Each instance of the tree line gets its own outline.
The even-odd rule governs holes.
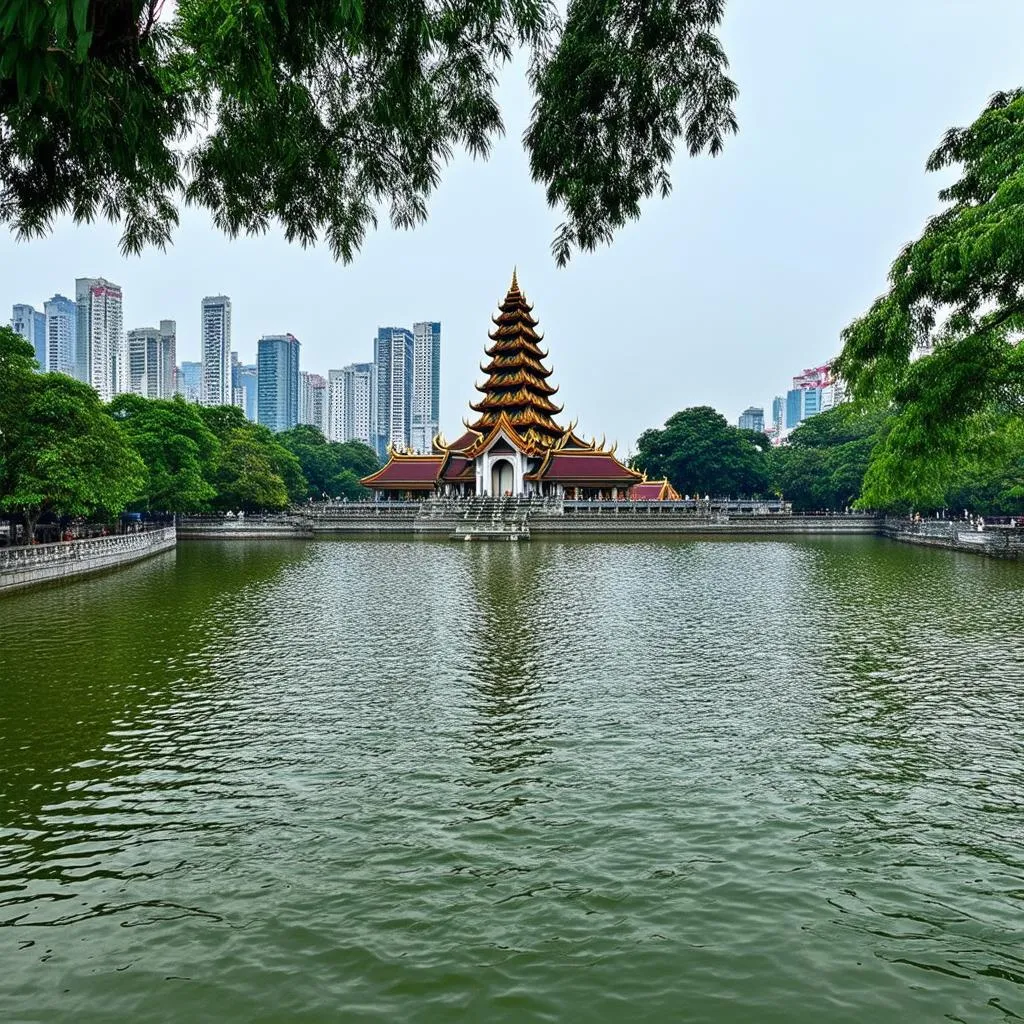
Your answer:
[[[682,490],[781,492],[799,507],[860,507],[894,511],[954,509],[1019,516],[1024,508],[1024,88],[996,93],[972,125],[949,130],[926,162],[929,172],[957,168],[960,175],[937,195],[943,205],[918,238],[905,246],[891,266],[888,290],[843,332],[843,352],[833,368],[847,384],[855,403],[814,417],[793,432],[788,445],[771,451],[760,441],[713,421],[713,410],[685,410],[669,419],[663,430],[649,431],[640,438],[637,465],[657,475],[665,474]],[[698,442],[693,427],[700,420],[710,435]]]
[[[890,458],[891,433],[900,427],[900,412],[894,408],[845,403],[807,419],[790,434],[786,444],[773,448],[765,434],[731,426],[722,415],[708,407],[692,407],[673,414],[662,428],[646,430],[638,440],[632,466],[654,478],[666,477],[681,494],[764,498],[781,497],[792,502],[796,511],[863,509],[896,512],[970,509],[983,514],[1016,515],[1024,512],[1020,449],[1005,443],[997,431],[992,434],[993,447],[985,461],[961,460],[959,472],[949,474],[945,485],[927,501],[917,501],[905,492],[878,489],[879,464]]]
[[[111,519],[126,510],[153,513],[191,513],[224,510],[281,510],[293,503],[326,496],[356,499],[369,494],[358,481],[379,465],[375,452],[361,442],[330,443],[316,427],[300,426],[278,434],[248,420],[237,406],[200,407],[178,397],[162,401],[124,393],[105,405],[90,386],[62,374],[39,373],[31,346],[7,327],[0,327],[0,510],[23,523],[27,537],[33,538],[38,522],[80,517]]]

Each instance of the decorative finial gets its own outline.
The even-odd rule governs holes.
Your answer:
[[[519,289],[517,278],[517,267],[514,265],[512,280],[511,284],[510,291],[518,291]]]

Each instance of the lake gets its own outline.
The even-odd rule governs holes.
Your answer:
[[[862,537],[824,539],[551,541],[487,545],[430,541],[196,542],[118,572],[0,599],[0,1019],[5,1021],[582,1021],[811,1022],[1008,1021],[1024,1016],[1024,566]]]

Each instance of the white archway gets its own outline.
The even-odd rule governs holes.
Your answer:
[[[497,498],[514,492],[515,478],[514,467],[508,459],[501,458],[493,461],[491,465],[491,494]]]

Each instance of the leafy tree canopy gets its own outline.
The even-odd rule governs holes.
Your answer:
[[[681,494],[752,496],[768,493],[769,485],[767,454],[768,442],[764,435],[730,426],[723,416],[710,407],[692,407],[676,413],[667,420],[664,428],[646,430],[637,441],[638,451],[632,466],[654,478],[667,477]]]
[[[45,511],[68,516],[89,516],[98,512],[117,513],[123,509],[144,484],[144,465],[116,423],[108,415],[93,388],[59,373],[38,374],[23,384],[20,419],[7,448],[4,487],[0,495],[0,507],[23,515],[28,537],[33,535],[35,523]]]
[[[264,233],[273,222],[304,246],[324,237],[336,259],[350,261],[384,210],[395,226],[411,227],[425,220],[428,200],[456,147],[484,157],[504,127],[494,94],[498,73],[521,45],[527,47],[535,107],[524,138],[533,177],[545,186],[548,202],[566,212],[552,247],[558,262],[609,240],[615,230],[638,215],[642,199],[670,191],[669,166],[676,144],[683,140],[689,152],[717,154],[736,125],[732,109],[737,92],[716,34],[726,0],[570,0],[564,21],[554,0],[182,0],[159,17],[164,0],[5,0],[0,5],[0,217],[26,236],[43,232],[58,215],[123,222],[122,250],[128,253],[170,241],[181,199],[209,210],[216,225],[230,235]]]
[[[359,441],[329,442],[315,426],[300,425],[277,435],[277,440],[297,458],[308,484],[307,496],[318,500],[325,494],[331,497],[345,497],[352,500],[369,496],[369,491],[361,486],[359,479],[375,470],[379,465],[375,452]]]
[[[236,406],[194,406],[206,426],[219,441],[225,441],[232,432],[240,430],[245,431],[255,426],[246,417],[242,409]]]
[[[10,487],[7,471],[14,448],[19,443],[25,393],[31,382],[36,363],[32,346],[7,326],[0,326],[0,493],[6,493]]]
[[[281,435],[276,435],[264,426],[251,423],[237,406],[196,407],[203,421],[220,442],[220,449],[211,481],[217,493],[213,503],[219,509],[280,510],[289,503],[306,499],[308,487],[299,459],[280,442]]]
[[[180,396],[170,400],[153,400],[130,394],[116,396],[107,409],[122,428],[132,446],[142,459],[145,469],[145,481],[133,504],[145,510],[181,512],[197,511],[206,507],[217,494],[209,481],[220,446],[216,437],[203,420],[198,407],[187,403]]]
[[[770,456],[772,482],[776,491],[792,502],[796,511],[824,509],[841,510],[853,505],[860,497],[865,474],[881,433],[886,429],[887,415],[879,410],[863,411],[849,402],[806,419],[794,430],[785,445],[772,449]]]
[[[930,220],[920,238],[906,246],[890,269],[890,290],[844,332],[845,346],[837,368],[859,400],[893,408],[892,425],[874,453],[861,502],[879,507],[910,505],[939,508],[953,490],[973,475],[1013,477],[1024,408],[1024,308],[1024,89],[995,95],[982,115],[969,127],[950,130],[928,161],[929,171],[959,165],[960,178],[938,195],[948,206]],[[931,355],[912,361],[916,344],[931,343]],[[1011,499],[1015,484],[1007,482],[1005,498]]]
[[[243,509],[247,511],[276,511],[284,509],[290,503],[288,488],[270,449],[254,431],[237,430],[230,433],[223,444],[215,473],[218,506],[225,509]]]

